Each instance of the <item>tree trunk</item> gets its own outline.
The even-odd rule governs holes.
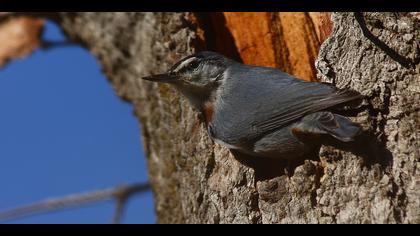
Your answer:
[[[282,164],[274,165],[269,161],[254,160],[236,155],[210,140],[197,112],[172,87],[141,81],[142,76],[164,71],[177,60],[198,50],[206,49],[215,50],[247,63],[276,66],[311,81],[316,80],[316,71],[313,66],[320,44],[329,32],[329,25],[315,20],[316,13],[199,13],[62,13],[58,21],[69,36],[84,45],[97,57],[118,95],[132,103],[141,124],[143,141],[147,156],[150,180],[153,187],[158,223],[411,223],[420,223],[419,176],[417,172],[419,153],[418,133],[419,129],[420,77],[419,20],[416,14],[366,13],[356,19],[353,13],[332,14],[334,27],[331,35],[322,45],[316,65],[318,75],[325,81],[334,81],[338,87],[350,87],[366,95],[365,104],[356,118],[367,130],[356,144],[341,147],[345,152],[330,146],[322,148],[319,157],[299,164],[290,177],[284,173]]]

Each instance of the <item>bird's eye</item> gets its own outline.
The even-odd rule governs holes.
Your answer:
[[[199,65],[199,62],[197,61],[193,61],[189,64],[188,68],[192,70],[196,69]]]

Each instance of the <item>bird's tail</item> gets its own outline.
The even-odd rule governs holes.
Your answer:
[[[361,132],[361,128],[359,124],[353,122],[346,117],[336,114],[329,112],[318,112],[305,116],[299,124],[299,128],[305,132],[308,132],[316,134],[326,134],[330,135],[339,140],[345,142],[353,141],[356,136]]]

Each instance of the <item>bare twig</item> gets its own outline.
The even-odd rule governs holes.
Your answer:
[[[77,43],[70,40],[57,41],[41,40],[40,48],[44,50],[48,50],[57,48],[66,47],[76,46],[80,46],[81,45]]]
[[[362,31],[363,35],[367,38],[374,44],[382,50],[390,57],[395,61],[406,68],[412,68],[416,66],[420,61],[416,59],[417,60],[412,60],[403,56],[394,49],[389,46],[372,33],[367,26],[363,13],[359,12],[355,12],[354,14],[355,18],[359,25]]]
[[[120,224],[121,222],[124,211],[125,204],[127,199],[117,199],[116,204],[115,210],[112,223],[115,224]]]
[[[101,190],[78,194],[71,195],[66,197],[54,199],[47,199],[47,200],[8,210],[0,212],[0,221],[8,220],[41,213],[58,210],[60,209],[74,207],[89,203],[113,199],[117,200],[117,208],[116,215],[113,220],[119,222],[123,212],[124,202],[129,198],[136,194],[149,190],[151,186],[147,183],[136,183],[138,184],[123,185]],[[122,206],[118,206],[119,204],[123,204]]]

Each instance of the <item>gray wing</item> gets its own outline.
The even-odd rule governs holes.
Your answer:
[[[285,73],[275,69],[269,68],[250,66],[243,67],[231,70],[226,74],[230,77],[234,76],[241,79],[230,80],[225,85],[221,94],[220,107],[216,114],[213,127],[218,127],[214,131],[216,136],[220,139],[228,143],[239,145],[252,141],[261,136],[286,126],[299,119],[311,113],[327,109],[337,105],[361,98],[360,94],[351,90],[339,90],[333,86],[321,83],[307,82],[297,79]]]

